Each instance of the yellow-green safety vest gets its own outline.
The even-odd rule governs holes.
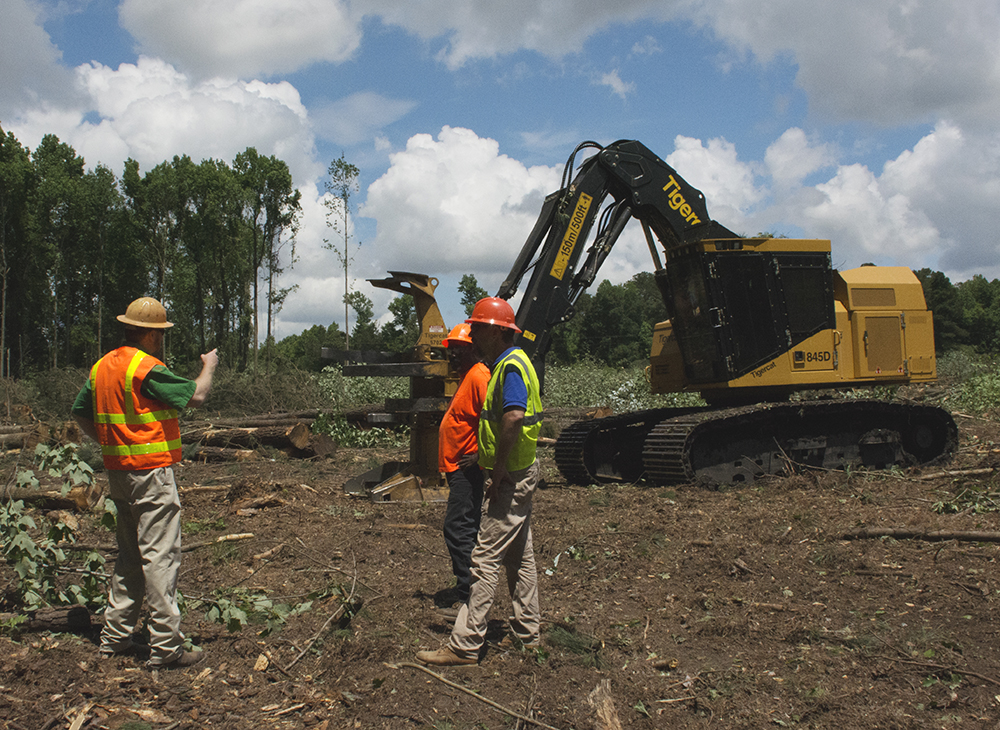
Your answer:
[[[519,372],[527,388],[527,405],[520,435],[507,460],[507,471],[516,471],[527,468],[535,461],[537,441],[543,417],[539,382],[533,366],[523,350],[515,348],[493,366],[480,419],[478,436],[479,442],[479,462],[483,469],[493,469],[495,463],[496,443],[503,415],[503,380],[507,370],[512,367]]]

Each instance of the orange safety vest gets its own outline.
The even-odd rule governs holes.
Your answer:
[[[463,455],[478,451],[477,434],[479,417],[490,377],[489,368],[481,362],[475,364],[465,375],[451,401],[439,427],[439,471],[447,473],[453,472],[461,468],[458,462]]]
[[[154,366],[163,364],[160,360],[134,347],[123,346],[107,354],[92,367],[90,381],[93,398],[94,421],[99,435],[105,468],[116,470],[146,470],[170,465],[181,460],[181,441],[177,411],[156,400],[144,396],[141,391],[143,380]]]

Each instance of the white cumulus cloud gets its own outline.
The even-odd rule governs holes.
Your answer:
[[[369,187],[361,215],[378,219],[377,238],[372,244],[380,263],[374,265],[376,274],[383,269],[460,274],[475,271],[480,277],[480,284],[493,291],[509,269],[536,220],[544,196],[558,187],[561,170],[544,166],[528,167],[500,152],[495,140],[481,138],[469,129],[444,127],[436,138],[422,133],[409,138],[405,149],[391,155],[389,170]]]
[[[52,99],[72,97],[75,93],[72,74],[60,64],[61,55],[41,26],[38,7],[26,0],[5,0],[0,17],[0,69],[3,81],[0,85],[0,120],[9,125],[12,118],[24,117],[26,109],[47,106]]]
[[[381,16],[385,22],[400,26],[424,39],[443,39],[444,45],[439,55],[450,68],[457,68],[471,60],[494,57],[526,49],[554,58],[581,51],[586,40],[608,25],[628,22],[642,18],[669,19],[675,15],[675,9],[682,4],[680,0],[632,0],[626,2],[610,3],[599,0],[510,0],[500,3],[471,3],[464,0],[439,0],[429,3],[399,2],[395,0],[359,0],[352,6],[360,11]]]
[[[617,69],[615,69],[602,75],[599,80],[599,84],[609,87],[614,94],[623,99],[636,90],[636,84],[633,82],[626,82],[622,80]]]
[[[334,0],[285,0],[280,3],[264,0],[122,0],[119,12],[120,22],[139,42],[144,53],[159,56],[190,73],[200,76],[223,76],[250,78],[294,71],[317,62],[338,62],[349,59],[359,45],[361,34],[345,3]]]
[[[885,163],[879,172],[860,164],[838,164],[831,178],[813,186],[788,186],[788,177],[777,176],[773,205],[753,214],[761,229],[790,224],[807,237],[831,239],[836,264],[854,267],[867,261],[941,270],[960,281],[978,272],[989,277],[1000,276],[1000,245],[994,233],[996,219],[1000,212],[1000,141],[993,135],[978,136],[964,132],[954,124],[941,122],[911,148]],[[793,141],[799,134],[791,129],[769,149],[788,147],[789,132]]]
[[[764,192],[756,185],[753,171],[750,165],[739,160],[735,146],[724,139],[710,139],[706,145],[699,139],[678,135],[675,139],[675,150],[664,159],[689,183],[700,190],[705,196],[709,214],[715,220],[733,230],[738,231],[751,207],[762,199]]]
[[[933,2],[914,0],[844,0],[834,3],[808,3],[797,0],[706,0],[691,4],[693,16],[738,51],[749,52],[766,64],[782,54],[790,54],[798,68],[797,82],[809,95],[810,108],[833,118],[863,120],[883,125],[924,121],[938,117],[950,117],[971,124],[993,123],[1000,114],[1000,6],[993,0],[937,0]]]
[[[145,170],[182,153],[198,162],[209,157],[229,161],[248,147],[256,147],[261,154],[274,155],[287,162],[298,184],[314,179],[322,170],[314,158],[313,140],[305,110],[294,87],[284,81],[273,84],[216,79],[196,82],[162,60],[142,57],[134,64],[121,64],[116,70],[95,62],[77,67],[77,82],[84,101],[78,108],[43,108],[30,113],[12,128],[17,136],[26,144],[36,145],[42,134],[52,132],[74,147],[91,165],[101,162],[117,171],[126,158],[136,159]],[[96,112],[99,121],[90,121],[90,111]]]
[[[819,170],[829,166],[835,162],[835,152],[829,144],[811,145],[804,131],[799,128],[791,128],[783,133],[780,138],[768,147],[765,156],[765,163],[775,184],[779,187],[785,188],[801,183],[804,178]]]

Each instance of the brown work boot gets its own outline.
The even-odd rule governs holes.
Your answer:
[[[435,613],[436,617],[442,621],[450,625],[454,624],[457,618],[463,603],[457,602],[449,606],[436,608]]]
[[[447,646],[435,651],[421,651],[416,654],[417,660],[427,665],[440,666],[460,666],[477,664],[477,658],[465,658],[456,654],[450,647]]]
[[[532,649],[541,648],[541,638],[537,636],[528,641],[524,641],[513,635],[507,635],[499,642],[498,647],[503,650],[508,651],[513,650]]]

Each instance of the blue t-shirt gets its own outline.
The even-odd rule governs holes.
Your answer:
[[[527,410],[528,393],[526,385],[519,370],[513,366],[507,368],[503,376],[503,411],[514,409]],[[510,347],[496,361],[500,362],[511,352],[518,348]]]

